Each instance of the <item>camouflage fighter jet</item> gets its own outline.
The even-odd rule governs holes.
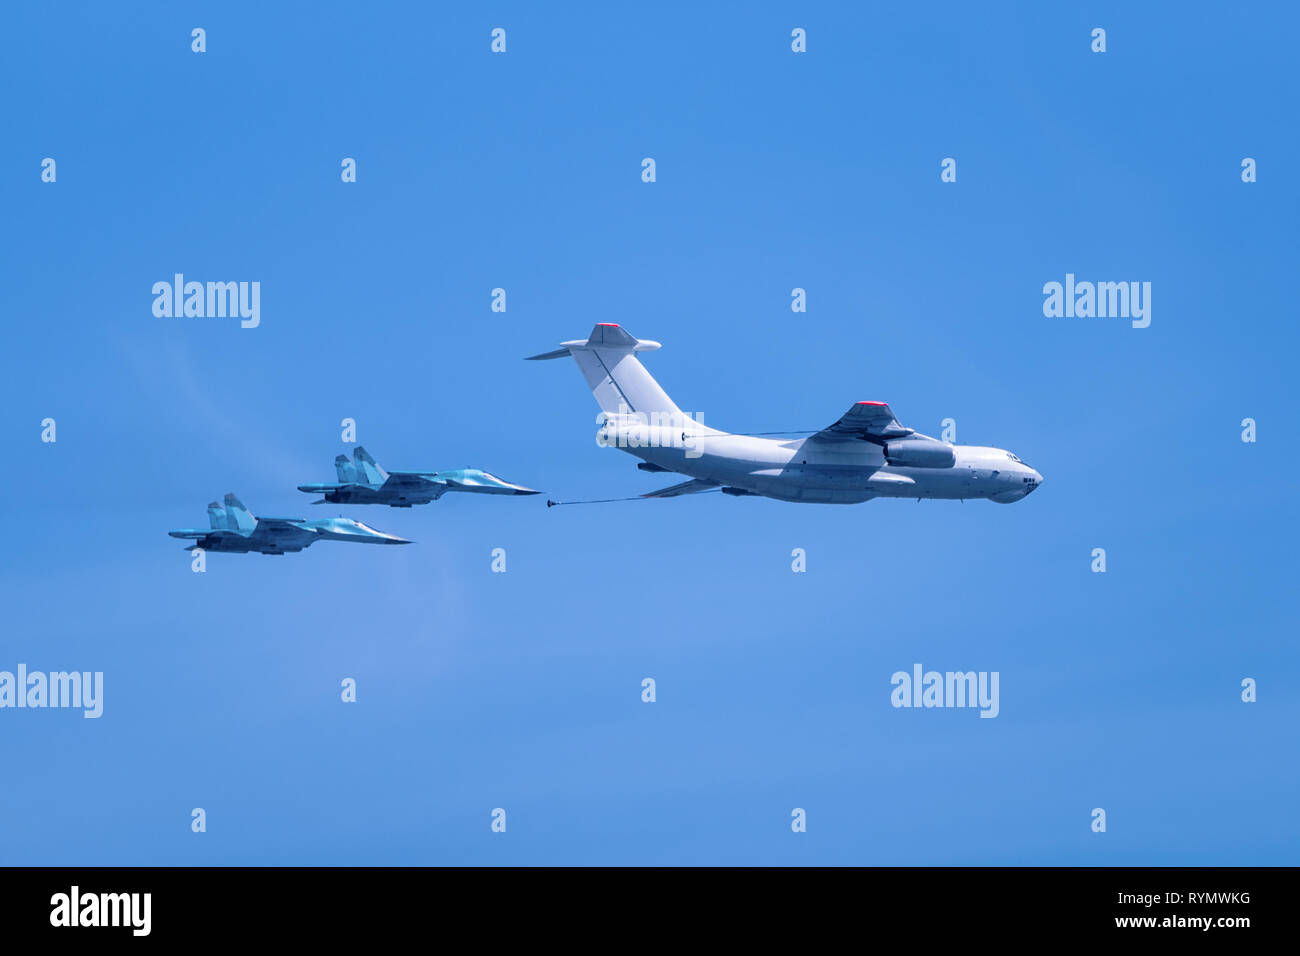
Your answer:
[[[195,540],[185,548],[196,547],[215,552],[282,554],[300,551],[318,541],[340,541],[379,544],[410,544],[409,540],[380,532],[358,521],[341,517],[319,519],[254,517],[233,493],[224,496],[224,508],[215,501],[208,504],[210,529],[180,529],[169,531],[171,537]]]
[[[297,486],[300,491],[324,496],[313,503],[380,504],[402,508],[434,501],[450,491],[502,495],[536,495],[537,491],[505,481],[479,469],[466,469],[432,472],[389,472],[380,467],[363,447],[357,446],[354,461],[341,454],[335,460],[338,481],[334,483],[314,483]]]

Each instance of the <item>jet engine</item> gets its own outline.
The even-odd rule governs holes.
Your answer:
[[[884,443],[885,458],[889,465],[904,467],[933,468],[951,468],[955,463],[955,453],[952,446],[944,442],[926,438],[908,438],[899,440],[888,441]]]

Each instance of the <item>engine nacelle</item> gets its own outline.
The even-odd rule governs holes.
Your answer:
[[[886,461],[890,465],[905,467],[930,468],[949,468],[955,465],[955,451],[951,445],[937,440],[921,438],[910,438],[885,442],[884,448]]]

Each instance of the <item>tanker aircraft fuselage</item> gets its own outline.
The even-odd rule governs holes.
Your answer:
[[[602,411],[598,442],[638,457],[642,471],[678,473],[691,480],[643,496],[672,497],[717,489],[734,496],[755,495],[793,502],[853,504],[876,498],[986,499],[1003,504],[1021,500],[1043,483],[1043,476],[1008,450],[983,446],[957,445],[929,437],[899,424],[887,402],[859,401],[834,423],[809,436],[788,439],[728,433],[709,426],[680,410],[643,366],[635,353],[660,348],[657,342],[636,339],[616,324],[600,323],[586,340],[565,341],[557,351],[530,357],[535,360],[574,357]]]

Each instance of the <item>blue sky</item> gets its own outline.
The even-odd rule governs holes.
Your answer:
[[[1294,12],[1184,6],[1174,15],[1122,5],[700,5],[543,10],[534,5],[153,5],[6,10],[0,74],[9,96],[3,182],[5,501],[0,669],[104,671],[104,717],[54,710],[0,710],[0,862],[32,864],[1294,864],[1299,861],[1295,620],[1294,278],[1296,255]],[[547,510],[540,499],[448,498],[422,509],[314,508],[295,484],[329,479],[345,416],[380,463],[403,470],[478,466],[563,499],[633,495],[671,482],[594,443],[596,406],[572,364],[521,362],[603,320],[665,343],[646,365],[681,406],[728,430],[819,429],[859,399],[888,400],[904,423],[935,435],[953,417],[958,441],[1012,448],[1048,479],[1021,504],[877,501],[844,508],[722,496]],[[203,575],[165,531],[204,523],[204,504],[230,490],[261,514],[347,514],[420,543],[392,550],[323,545],[289,557],[210,555]],[[1000,672],[1000,715],[890,707],[890,675],[913,667]],[[150,288],[173,276],[261,282],[261,324],[154,317]],[[1152,282],[1152,323],[1043,317],[1041,288],[1065,277]],[[491,28],[507,29],[507,54],[489,52]],[[790,52],[792,28],[808,30],[808,53]],[[940,183],[942,158],[958,160],[958,182]],[[357,159],[358,182],[340,182],[341,158]],[[339,701],[342,678],[358,681],[358,703]],[[1242,157],[1257,159],[1258,183],[1240,181]],[[790,312],[793,287],[807,289],[808,313]],[[489,311],[492,288],[507,289],[507,313]],[[1258,703],[1239,700],[1244,677],[1258,680]],[[506,548],[508,572],[491,573],[491,549]],[[1092,808],[1107,809],[1107,833],[1090,832]],[[194,26],[207,29],[207,53],[190,52]],[[207,833],[190,832],[193,807],[207,810]],[[792,808],[807,810],[807,833],[791,833]],[[1242,418],[1258,421],[1258,442],[1241,442]],[[57,443],[39,441],[44,417],[57,420]],[[57,182],[40,182],[42,158],[57,160]],[[489,831],[495,807],[507,809],[507,833]],[[657,702],[640,701],[642,678],[657,680]],[[1090,572],[1095,547],[1107,549],[1107,573]],[[1096,26],[1107,29],[1107,53],[1089,50]]]

